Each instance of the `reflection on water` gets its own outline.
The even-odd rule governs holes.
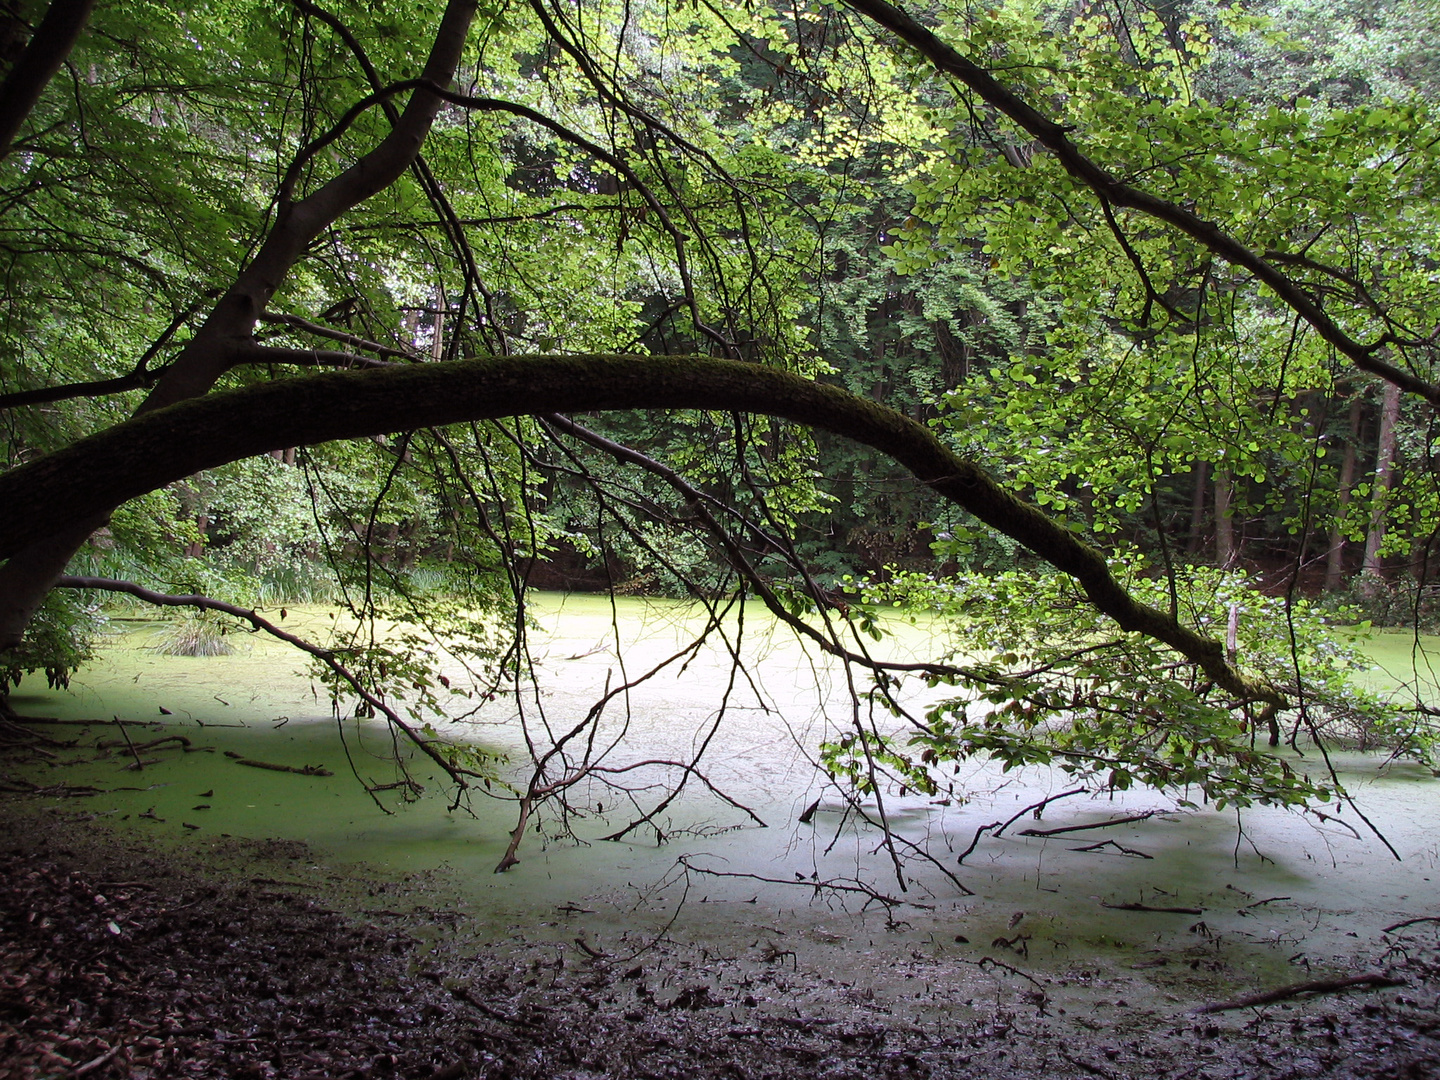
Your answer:
[[[143,628],[118,637],[67,694],[36,693],[28,683],[13,700],[19,711],[50,716],[155,721],[191,739],[191,753],[160,749],[142,772],[123,770],[133,758],[119,750],[66,776],[112,790],[85,803],[94,813],[191,844],[213,834],[304,839],[332,859],[374,862],[398,870],[447,867],[471,900],[476,920],[497,927],[556,922],[556,910],[584,909],[592,938],[661,926],[687,896],[673,933],[743,949],[768,925],[805,944],[807,963],[851,971],[894,937],[966,958],[996,953],[1030,965],[1072,965],[1097,956],[1127,966],[1173,961],[1175,971],[1213,955],[1252,969],[1276,969],[1345,952],[1398,920],[1436,912],[1438,784],[1425,769],[1357,754],[1334,760],[1361,807],[1403,858],[1396,862],[1350,807],[1326,807],[1322,816],[1275,811],[1164,813],[1117,828],[1042,836],[1021,835],[1170,808],[1165,798],[1144,791],[1057,799],[1038,821],[1026,814],[998,838],[985,836],[959,866],[978,829],[1068,789],[1065,776],[1043,771],[1007,775],[975,763],[958,778],[972,800],[957,806],[915,796],[886,798],[885,813],[901,837],[926,847],[972,894],[914,863],[901,891],[874,830],[857,828],[810,762],[820,738],[853,722],[855,705],[843,672],[750,610],[740,639],[736,627],[614,702],[602,719],[599,742],[617,745],[609,764],[690,756],[727,705],[702,762],[707,779],[766,821],[764,830],[695,783],[664,814],[620,843],[597,840],[655,804],[673,772],[657,766],[625,774],[626,795],[598,786],[574,794],[573,839],[555,838],[551,820],[526,836],[515,870],[493,875],[515,822],[515,804],[478,797],[453,812],[442,796],[378,810],[356,777],[381,786],[398,779],[392,738],[379,725],[338,724],[302,672],[304,661],[279,643],[254,638],[229,658],[187,659],[156,655]],[[673,657],[697,625],[696,609],[678,603],[557,596],[539,598],[532,650],[542,685],[535,696],[496,699],[463,732],[502,752],[522,749],[517,718],[564,730],[606,690]],[[882,908],[815,894],[810,881],[856,878],[905,901],[891,927]],[[930,629],[901,623],[883,648],[894,658],[934,655]],[[304,776],[243,766],[225,752],[279,764],[324,766],[333,776]],[[1409,655],[1401,641],[1382,638],[1378,650],[1392,671]],[[311,636],[325,631],[326,615],[311,612],[289,618]],[[442,786],[425,763],[401,747],[416,775],[435,790]],[[676,868],[681,855],[694,866],[746,877],[690,876]],[[796,820],[818,798],[821,806],[808,825]],[[742,656],[748,678],[734,675],[731,652]],[[901,690],[919,701],[930,692],[918,684]],[[1123,904],[1203,912],[1125,910]]]

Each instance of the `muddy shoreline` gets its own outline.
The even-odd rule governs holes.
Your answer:
[[[1164,1000],[1071,1000],[1061,979],[1027,977],[1019,966],[991,963],[977,993],[976,971],[947,972],[916,952],[892,960],[910,968],[918,1010],[811,970],[780,943],[730,956],[698,943],[649,938],[596,944],[586,939],[584,912],[559,912],[543,927],[515,927],[502,939],[476,937],[443,873],[401,875],[326,866],[304,844],[207,838],[180,849],[88,820],[81,800],[8,795],[0,804],[5,834],[0,860],[0,1079],[48,1077],[566,1077],[1165,1077],[1171,1079],[1440,1076],[1440,923],[1422,922],[1358,946],[1349,969],[1298,975],[1382,973],[1404,984],[1314,995],[1210,1015]],[[962,985],[969,997],[937,1012],[933,1000]]]

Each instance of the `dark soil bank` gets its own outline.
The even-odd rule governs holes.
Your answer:
[[[50,1077],[403,1078],[600,1077],[1022,1077],[1203,1078],[1440,1077],[1440,955],[1433,921],[1398,930],[1354,968],[1405,981],[1200,1016],[1173,1004],[1117,1001],[1104,1015],[1062,1006],[1041,984],[995,969],[997,990],[937,1019],[908,1017],[896,1003],[867,998],[800,966],[782,952],[756,958],[719,958],[700,946],[639,942],[623,956],[587,944],[581,922],[569,942],[481,941],[467,934],[460,916],[436,902],[434,882],[361,880],[352,872],[327,871],[299,844],[230,840],[177,854],[104,829],[70,807],[26,799],[0,804],[6,835],[0,857],[0,1079]]]

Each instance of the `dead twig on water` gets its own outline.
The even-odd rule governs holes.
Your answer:
[[[1139,851],[1134,848],[1125,847],[1125,844],[1117,844],[1112,840],[1103,840],[1096,844],[1087,844],[1082,848],[1070,848],[1071,851],[1098,851],[1102,848],[1114,848],[1123,855],[1127,855],[1131,858],[1155,858],[1155,855],[1146,855],[1144,851]]]
[[[1071,850],[1078,852],[1086,852],[1098,850],[1107,847],[1112,847],[1124,855],[1149,860],[1154,857],[1139,850],[1126,847],[1112,840],[1107,840],[1101,842],[1076,848]]]
[[[7,716],[0,719],[0,741],[13,745],[28,745],[41,744],[58,749],[67,749],[74,745],[74,742],[66,743],[29,728],[26,724],[32,722],[45,722],[37,718],[11,718]]]
[[[984,970],[989,967],[998,968],[1027,980],[1043,992],[1044,986],[1040,981],[1026,972],[987,955],[977,961],[959,958],[959,962],[972,965]]]
[[[814,816],[819,810],[821,803],[821,799],[817,798],[798,816],[797,821],[802,824],[811,824]]]
[[[1028,942],[1032,937],[1029,933],[1021,932],[1008,939],[1003,936],[996,937],[992,942],[992,947],[1009,949],[1024,957],[1028,958]]]
[[[1107,903],[1102,901],[1101,906],[1108,909],[1158,913],[1184,914],[1197,916],[1204,915],[1204,909],[1183,907],[1153,906],[1134,902],[1115,904]]]
[[[1405,985],[1406,980],[1389,976],[1382,973],[1367,973],[1358,975],[1338,978],[1313,980],[1289,985],[1269,991],[1255,993],[1220,1002],[1205,1005],[1192,1010],[1195,1015],[1209,1014],[1243,1008],[1269,1004],[1307,993],[1323,994],[1336,992],[1358,987],[1383,988]]]
[[[58,587],[102,590],[126,593],[156,606],[192,607],[204,611],[219,611],[249,623],[253,628],[292,645],[318,660],[349,686],[374,715],[383,715],[389,725],[401,732],[457,785],[456,807],[461,793],[470,786],[466,777],[484,778],[478,772],[453,765],[440,750],[434,740],[424,738],[419,730],[407,722],[376,693],[367,688],[361,679],[340,662],[336,651],[319,647],[279,628],[251,610],[196,594],[176,595],[158,593],[132,582],[103,578],[65,576],[56,581]],[[390,812],[371,791],[371,797],[382,811]],[[310,772],[306,775],[329,775],[322,772]],[[215,700],[229,704],[215,695]],[[301,771],[285,768],[278,771]],[[116,718],[116,725],[124,723]]]
[[[1402,928],[1421,923],[1430,922],[1440,922],[1440,916],[1423,916],[1405,920],[1387,927],[1383,929],[1382,933],[1390,933]]]
[[[12,793],[48,797],[82,797],[105,793],[105,789],[97,787],[62,784],[42,786],[31,781],[0,774],[0,791]]]
[[[126,744],[135,752],[150,750],[169,743],[175,743],[188,752],[191,748],[191,742],[187,737],[180,735],[168,735],[140,744],[132,744],[128,736],[123,740],[109,739],[96,742],[96,749],[113,749]]]
[[[234,760],[236,764],[273,771],[290,773],[307,776],[326,777],[335,775],[329,770],[317,765],[294,766],[261,761],[244,757],[232,751],[226,751],[226,756]]]
[[[588,956],[594,960],[608,960],[610,955],[603,950],[593,947],[582,937],[577,936],[574,940],[576,945]]]
[[[695,866],[689,860],[690,856],[681,856],[677,861],[687,871],[714,877],[741,878],[753,881],[790,887],[802,887],[812,890],[817,897],[824,892],[859,895],[866,898],[866,906],[876,902],[885,908],[888,916],[898,907],[907,906],[923,910],[934,910],[934,905],[896,898],[879,892],[856,879],[828,879],[823,881],[803,879],[789,880],[739,872],[722,871]]]
[[[1078,788],[1048,797],[1026,807],[1004,822],[997,821],[977,828],[970,844],[958,857],[957,862],[962,865],[967,857],[973,853],[981,839],[987,832],[998,838],[1006,829],[1028,813],[1034,813],[1038,819],[1041,812],[1049,803],[1075,795],[1088,792],[1088,788]]]
[[[137,750],[126,729],[117,716],[114,720],[124,739],[124,743],[128,746],[134,758],[134,767],[138,770],[143,770],[145,764],[141,759]]]
[[[1091,830],[1122,825],[1146,820],[1158,814],[1171,812],[1162,810],[1150,810],[1139,814],[1095,823],[1068,826],[1045,830],[1029,828],[1021,831],[1018,836],[1049,837],[1075,832]]]

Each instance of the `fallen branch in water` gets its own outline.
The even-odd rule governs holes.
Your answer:
[[[0,791],[10,793],[52,797],[56,796],[71,797],[82,797],[105,793],[105,789],[93,786],[60,784],[42,786],[28,780],[6,776],[0,776]]]
[[[42,744],[56,748],[68,748],[74,745],[74,742],[67,743],[26,727],[23,723],[4,716],[0,720],[0,741],[13,745],[26,744]],[[27,721],[31,718],[19,718]]]
[[[457,786],[457,796],[452,808],[459,805],[460,794],[469,786],[466,777],[482,778],[479,773],[453,765],[436,746],[436,740],[424,739],[419,730],[408,723],[376,693],[367,688],[358,677],[340,662],[337,651],[320,647],[281,629],[263,618],[255,611],[196,594],[174,595],[159,593],[132,582],[103,578],[64,575],[56,581],[57,587],[101,590],[125,593],[157,606],[193,607],[199,610],[219,611],[246,622],[256,629],[288,643],[320,661],[351,689],[376,714],[383,715],[391,726],[404,733],[408,740],[434,762]],[[371,797],[382,811],[391,813],[372,791]],[[324,771],[309,771],[305,775],[332,775]],[[128,723],[115,718],[117,726]],[[286,768],[279,771],[302,771]],[[223,704],[229,703],[214,695]],[[209,725],[227,727],[236,725]]]
[[[1108,840],[1070,850],[1078,852],[1094,851],[1108,846],[1114,848],[1123,855],[1150,860],[1154,857],[1139,850],[1125,847],[1112,840]]]
[[[1390,933],[1399,929],[1413,925],[1426,922],[1440,922],[1440,916],[1423,916],[1405,920],[1387,927],[1383,929],[1382,933]]]
[[[821,799],[817,798],[798,816],[797,821],[802,824],[811,824],[814,816],[819,810],[821,803]]]
[[[168,735],[140,744],[133,744],[127,739],[110,739],[102,740],[96,743],[97,749],[112,749],[129,745],[137,752],[150,750],[162,745],[173,742],[188,751],[191,747],[191,742],[187,737],[180,735]]]
[[[1024,971],[987,955],[978,961],[961,958],[956,958],[958,962],[975,966],[983,971],[990,967],[997,968],[1027,980],[1043,992],[1044,987],[1041,981]]]
[[[326,777],[335,775],[329,770],[317,765],[294,766],[248,759],[232,751],[226,751],[225,756],[230,758],[238,764],[256,768],[308,776],[319,776]]]
[[[140,757],[138,752],[126,729],[120,722],[118,717],[114,717],[115,723],[120,732],[123,737],[123,744],[127,746],[134,758],[134,762],[133,766],[126,766],[137,770],[143,770],[145,763]]]
[[[1269,904],[1273,902],[1292,900],[1290,896],[1275,896],[1253,902],[1238,909],[1242,913],[1248,911],[1248,909]]]
[[[1136,815],[1094,823],[1068,826],[1045,830],[1031,828],[1023,830],[1018,834],[1022,836],[1047,837],[1076,832],[1110,827],[1147,820],[1157,814],[1169,812],[1160,810],[1151,810]]]
[[[133,726],[146,727],[158,725],[160,721],[125,720],[115,719],[111,721],[74,719],[64,719],[45,717],[17,716],[12,719],[21,724],[38,724],[68,726],[82,726],[87,727],[103,725],[114,726]]]
[[[1011,825],[1027,814],[1033,812],[1038,820],[1041,812],[1049,803],[1078,794],[1085,794],[1088,788],[1078,788],[1047,797],[1036,803],[1026,807],[1004,822],[994,822],[977,828],[970,844],[958,857],[957,863],[962,865],[967,857],[974,852],[980,840],[987,832],[997,838]]]
[[[1281,987],[1274,990],[1246,995],[1225,1001],[1205,1005],[1192,1010],[1196,1014],[1206,1014],[1268,1004],[1307,993],[1332,993],[1357,987],[1383,988],[1404,985],[1406,981],[1379,973],[1366,973],[1360,975],[1331,979],[1313,980]]]
[[[586,955],[595,960],[604,960],[609,958],[609,954],[602,950],[597,949],[592,946],[582,937],[577,937],[574,939],[576,944]]]
[[[1184,914],[1199,916],[1204,914],[1203,909],[1196,908],[1155,906],[1132,902],[1117,904],[1112,904],[1101,901],[1101,906],[1108,909],[1146,912]]]

